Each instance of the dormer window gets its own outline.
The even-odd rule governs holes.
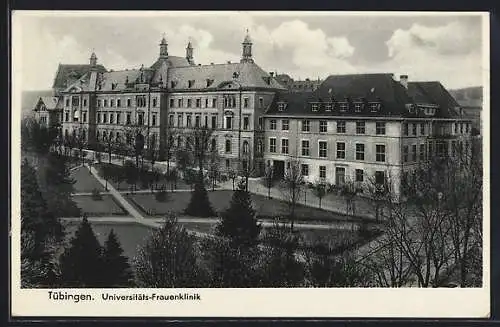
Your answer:
[[[370,103],[370,112],[375,113],[373,112],[378,112],[380,108],[380,103]]]
[[[271,77],[265,76],[267,77],[263,77],[263,78],[267,85],[270,85],[271,81]]]
[[[208,87],[212,85],[214,81],[213,79],[206,79],[206,86]]]
[[[346,112],[348,110],[349,106],[350,105],[346,102],[342,102],[341,104],[340,102],[340,112]]]
[[[317,103],[313,103],[311,107],[313,112],[317,112],[318,110],[318,105]]]
[[[332,103],[326,103],[325,107],[325,111],[330,112],[332,109]]]
[[[278,111],[280,111],[280,112],[285,110],[287,106],[288,105],[284,102],[280,102],[279,104],[278,102]]]
[[[111,85],[111,89],[114,90],[116,89],[117,85],[117,83],[112,83]]]
[[[177,81],[171,81],[171,88],[175,88],[177,84]]]
[[[363,107],[363,103],[355,103],[354,105],[355,109],[355,113],[356,112],[358,113],[362,111]]]
[[[194,86],[195,80],[188,80],[188,88],[192,88]]]
[[[415,111],[415,106],[412,104],[406,104],[406,108],[410,114],[413,114]]]

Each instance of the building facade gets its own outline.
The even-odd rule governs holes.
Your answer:
[[[369,183],[391,183],[392,190],[399,195],[401,178],[405,178],[421,164],[435,156],[457,156],[460,151],[470,151],[471,122],[460,115],[460,107],[439,82],[420,82],[408,83],[407,76],[402,76],[397,82],[391,74],[360,74],[356,75],[333,75],[327,78],[315,92],[279,92],[265,117],[266,147],[264,153],[265,162],[280,177],[286,174],[291,164],[298,164],[305,180],[311,182],[322,181],[337,185],[352,181],[361,189]]]
[[[302,174],[309,182],[320,180],[339,185],[351,180],[361,186],[371,180],[381,183],[390,177],[393,189],[399,192],[401,179],[434,156],[455,155],[470,148],[471,122],[463,114],[463,110],[439,82],[408,82],[408,76],[403,75],[397,80],[390,74],[332,75],[321,81],[294,81],[286,75],[276,75],[266,72],[255,63],[252,54],[252,42],[248,34],[242,43],[241,62],[203,65],[195,63],[192,44],[188,43],[184,57],[170,56],[165,36],[160,42],[158,59],[150,66],[118,71],[108,70],[97,62],[97,56],[93,52],[87,65],[60,65],[53,84],[54,98],[48,102],[57,104],[57,117],[62,124],[62,137],[80,136],[91,146],[112,140],[132,144],[137,137],[143,138],[146,148],[157,149],[163,159],[168,144],[182,149],[186,142],[186,132],[198,127],[207,127],[213,130],[211,144],[217,150],[221,170],[251,168],[255,175],[262,175],[267,167],[272,167],[276,178],[284,176],[292,163],[299,163]]]

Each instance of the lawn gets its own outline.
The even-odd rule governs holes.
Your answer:
[[[81,208],[82,212],[87,214],[89,216],[115,216],[126,215],[126,211],[114,200],[113,196],[106,194],[102,194],[102,200],[95,200],[89,195],[77,195],[72,197],[73,200],[79,208]]]
[[[150,227],[134,223],[118,223],[114,224],[108,223],[97,223],[95,222],[91,224],[95,234],[101,244],[104,245],[105,240],[106,240],[111,229],[113,229],[116,234],[121,245],[124,251],[124,255],[131,259],[137,254],[138,247],[144,244],[152,231]],[[67,222],[64,224],[67,238],[69,240],[74,234],[80,222],[75,221],[73,222]]]
[[[75,193],[83,193],[92,192],[93,189],[97,189],[104,192],[104,188],[101,183],[94,178],[86,167],[81,167],[71,172],[71,177],[75,180],[75,184],[73,185]]]
[[[157,202],[153,194],[129,194],[128,197],[133,204],[149,216],[157,217],[162,216],[170,212],[181,214],[187,206],[191,196],[191,192],[168,192],[168,198],[166,202]],[[253,202],[253,206],[257,213],[259,219],[271,219],[276,216],[286,217],[289,211],[287,203],[277,199],[270,199],[261,195],[252,194],[251,197]],[[295,213],[297,221],[352,221],[352,217],[347,217],[341,214],[335,213],[321,209],[297,205]],[[224,211],[229,205],[233,192],[230,190],[220,190],[218,191],[209,191],[208,195],[213,208],[218,212]]]

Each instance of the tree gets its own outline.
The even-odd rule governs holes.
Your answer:
[[[32,151],[39,154],[44,154],[49,152],[51,148],[55,143],[58,133],[56,126],[47,127],[41,124],[32,117],[25,117],[21,122],[21,149],[24,151]]]
[[[228,174],[228,178],[232,180],[232,189],[234,192],[235,188],[235,182],[238,176],[236,171],[232,168],[229,168],[227,172]]]
[[[229,207],[222,215],[221,219],[216,228],[218,235],[225,237],[231,240],[231,246],[236,247],[248,248],[258,245],[260,232],[262,228],[261,224],[257,222],[255,209],[253,209],[250,194],[245,188],[245,182],[240,182],[237,189],[233,194]]]
[[[129,185],[132,185],[132,192],[135,190],[136,184],[139,178],[139,174],[137,169],[135,165],[132,161],[128,160],[124,163],[123,169],[126,181]]]
[[[355,201],[354,201],[357,194],[357,189],[355,184],[351,181],[347,181],[341,185],[341,194],[344,198],[346,202],[346,215],[350,214],[355,215]]]
[[[276,181],[274,177],[272,165],[271,167],[270,164],[267,164],[265,168],[264,177],[263,175],[262,181],[263,185],[267,188],[268,192],[268,199],[271,199],[271,190],[274,185]]]
[[[327,194],[331,192],[331,185],[330,185],[323,180],[319,179],[309,185],[314,195],[318,198],[319,202],[319,208],[321,208],[322,200]]]
[[[215,191],[215,186],[216,188],[217,181],[220,175],[220,158],[217,152],[213,151],[210,156],[209,168],[208,172],[209,176],[212,186],[212,191]]]
[[[143,155],[144,152],[145,138],[144,136],[146,128],[144,125],[134,124],[132,125],[126,125],[125,130],[125,134],[127,143],[127,147],[131,150],[134,155],[136,162],[136,166],[139,170],[139,160]]]
[[[103,285],[107,287],[130,287],[133,277],[130,266],[128,262],[128,258],[123,255],[123,250],[112,228],[105,242],[103,252],[103,258],[102,281]]]
[[[212,207],[208,197],[208,194],[202,179],[199,177],[195,183],[194,189],[191,193],[191,198],[189,204],[185,210],[185,214],[192,216],[199,217],[212,217],[216,215],[216,214]]]
[[[211,144],[213,132],[212,129],[205,127],[195,127],[184,132],[185,136],[185,146],[188,151],[191,151],[193,156],[194,162],[198,167],[198,177],[201,183],[204,183],[204,173],[205,163],[211,154],[216,149],[212,149]]]
[[[177,224],[177,220],[172,216],[167,218],[165,222],[161,228],[153,232],[150,237],[146,242],[139,250],[138,254],[134,259],[133,265],[135,268],[137,287],[158,288],[173,288],[196,287],[203,287],[204,275],[203,270],[200,268],[195,237],[191,235],[181,226]]]
[[[304,281],[304,266],[297,258],[297,252],[299,245],[300,237],[292,232],[285,224],[280,224],[279,220],[275,220],[274,224],[267,232],[264,237],[263,244],[263,253],[262,278],[264,287],[297,287],[302,285]]]
[[[87,146],[87,137],[85,129],[79,128],[74,135],[71,135],[72,139],[71,143],[78,149],[78,153],[79,159],[81,159],[83,165],[85,156],[84,155],[84,150]]]
[[[294,160],[290,162],[290,167],[286,171],[283,179],[280,185],[282,193],[285,198],[289,208],[289,219],[291,223],[291,230],[293,231],[295,216],[295,212],[296,206],[299,200],[302,189],[304,185],[304,179],[302,175],[299,161]]]
[[[111,132],[107,133],[102,136],[102,147],[104,150],[108,155],[108,163],[111,164],[112,162],[112,154],[113,152],[116,148],[117,147],[114,136]]]
[[[91,225],[84,215],[81,223],[70,242],[70,246],[66,248],[60,259],[61,273],[61,278],[62,282],[65,287],[72,287],[95,288],[103,286],[103,271],[102,248],[93,231]]]

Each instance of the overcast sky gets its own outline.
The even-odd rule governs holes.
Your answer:
[[[394,15],[376,16],[363,14],[349,15],[334,13],[315,14],[295,12],[289,13],[208,12],[195,14],[182,12],[173,13],[95,13],[90,15],[51,13],[43,15],[17,12],[13,16],[13,47],[21,47],[20,55],[13,58],[19,65],[16,74],[20,74],[24,90],[50,89],[59,63],[73,64],[86,63],[93,49],[96,53],[99,63],[110,69],[138,68],[142,64],[149,66],[157,59],[159,51],[158,44],[164,32],[168,42],[170,55],[185,56],[185,48],[189,38],[193,41],[195,63],[207,64],[239,61],[241,54],[241,44],[247,28],[253,41],[253,51],[255,62],[265,70],[288,74],[295,78],[322,78],[334,74],[379,72],[409,75],[409,80],[439,80],[448,88],[482,85],[482,36],[481,17],[470,15],[423,16],[419,15]]]

